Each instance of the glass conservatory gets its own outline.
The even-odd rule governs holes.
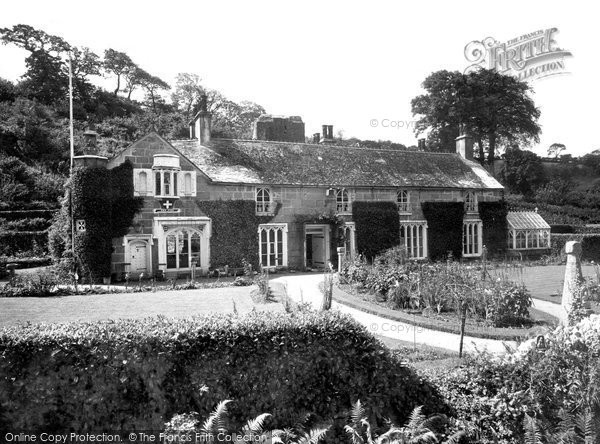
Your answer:
[[[508,249],[513,250],[538,250],[550,248],[550,225],[536,212],[509,212],[507,216],[508,228]]]

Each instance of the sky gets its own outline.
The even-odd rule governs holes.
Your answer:
[[[410,100],[422,92],[421,83],[432,72],[443,69],[463,71],[469,64],[463,50],[469,42],[490,37],[502,42],[542,29],[558,28],[555,40],[558,46],[573,53],[564,61],[567,74],[531,81],[534,101],[541,111],[541,141],[530,149],[543,156],[551,143],[563,143],[571,155],[580,156],[600,147],[596,128],[600,98],[598,40],[594,31],[597,19],[594,2],[534,1],[422,1],[416,2],[368,1],[237,1],[175,0],[165,1],[107,0],[91,2],[58,0],[48,1],[21,0],[3,3],[0,18],[0,27],[27,24],[63,38],[75,46],[87,46],[100,55],[108,48],[126,52],[140,67],[173,85],[177,74],[182,72],[197,73],[206,87],[216,89],[235,101],[248,100],[261,104],[271,115],[300,115],[305,122],[307,135],[320,131],[322,124],[334,125],[334,134],[341,130],[344,136],[375,140],[390,140],[408,145],[416,144]],[[24,72],[24,51],[11,46],[0,46],[0,77],[16,81]],[[114,79],[103,79],[109,89]]]

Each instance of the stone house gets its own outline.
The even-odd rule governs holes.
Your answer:
[[[214,229],[227,230],[226,226],[214,227],[212,218],[199,208],[198,201],[253,201],[257,216],[271,216],[267,223],[259,224],[255,248],[261,265],[265,267],[322,268],[335,257],[335,249],[329,248],[332,234],[332,225],[304,219],[298,216],[334,213],[343,220],[344,244],[349,255],[356,253],[356,227],[352,217],[352,202],[393,202],[397,207],[400,226],[400,240],[412,258],[423,259],[428,258],[428,225],[421,208],[421,202],[464,202],[463,257],[479,257],[482,253],[482,222],[478,213],[478,203],[503,199],[503,187],[480,165],[472,160],[473,144],[469,136],[461,136],[456,140],[457,153],[434,153],[414,151],[380,150],[334,145],[332,126],[324,124],[322,136],[312,138],[312,143],[301,142],[304,125],[299,117],[258,119],[254,140],[211,139],[211,114],[202,109],[190,124],[190,139],[169,141],[154,133],[146,135],[107,163],[110,169],[129,159],[133,165],[135,195],[144,196],[144,206],[127,235],[113,241],[113,271],[152,274],[161,271],[167,275],[189,273],[193,264],[206,273],[211,267],[211,236]]]

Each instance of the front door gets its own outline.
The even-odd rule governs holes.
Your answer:
[[[130,244],[130,271],[136,274],[142,273],[147,271],[147,246],[146,242],[139,241],[135,241]]]
[[[329,234],[329,225],[307,225],[305,228],[305,252],[306,266],[310,268],[325,268],[329,258],[328,238]]]

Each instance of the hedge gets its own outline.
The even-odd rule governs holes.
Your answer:
[[[564,248],[567,241],[577,241],[581,242],[582,248],[582,254],[581,258],[584,260],[600,261],[600,234],[551,234],[551,248],[552,254],[559,255],[564,254]]]
[[[238,268],[243,266],[242,259],[247,260],[255,269],[259,269],[258,244],[258,225],[271,222],[274,216],[256,216],[256,201],[246,200],[217,200],[213,201],[195,201],[203,213],[212,219],[212,227],[210,255],[210,263],[213,268],[221,267],[227,265]],[[281,204],[278,204],[274,212],[276,215]]]
[[[324,419],[345,411],[358,399],[370,406],[377,417],[388,416],[403,423],[414,406],[423,404],[429,413],[445,410],[434,388],[424,383],[353,319],[338,312],[297,312],[292,314],[272,312],[267,316],[260,312],[241,317],[221,314],[185,319],[154,318],[59,325],[32,325],[13,327],[0,331],[0,428],[7,430],[52,431],[134,430],[159,429],[176,413],[195,411],[204,416],[221,400],[232,399],[231,418],[236,426],[264,412],[273,413],[274,427],[292,426],[307,410]],[[208,393],[201,394],[203,385],[209,388]]]
[[[507,244],[508,224],[507,219],[508,209],[505,201],[497,201],[495,202],[480,202],[478,205],[479,212],[483,227],[483,243],[486,247],[488,252],[493,255],[503,254],[507,248]]]
[[[398,211],[397,205],[393,202],[361,202],[360,201],[352,203],[352,219],[355,223],[356,231],[356,243],[357,251],[369,258],[373,258],[380,253],[399,244],[400,240],[400,229]]]
[[[452,252],[453,257],[456,259],[462,257],[464,202],[423,202],[422,207],[423,213],[428,224],[428,249],[429,257],[434,260],[443,260],[447,258],[448,252]]]
[[[12,256],[24,252],[30,252],[39,254],[47,251],[48,237],[47,231],[0,231],[0,255]]]

